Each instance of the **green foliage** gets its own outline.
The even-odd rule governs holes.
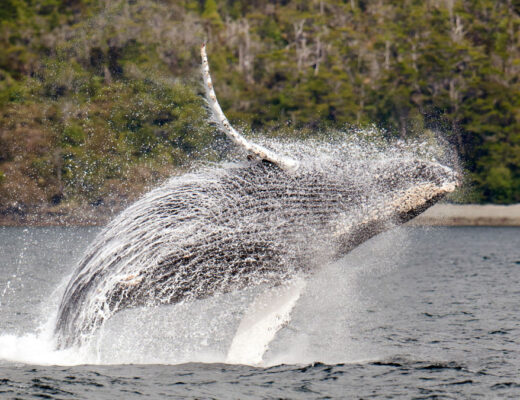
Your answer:
[[[214,136],[199,94],[199,45],[204,39],[208,41],[212,73],[221,104],[233,123],[274,135],[316,135],[352,124],[376,123],[393,135],[405,137],[441,129],[461,154],[471,191],[464,197],[468,201],[505,203],[520,202],[520,74],[519,10],[515,2],[484,0],[382,2],[378,0],[348,1],[324,0],[313,2],[294,0],[284,2],[231,0],[142,0],[101,2],[97,0],[3,0],[0,4],[0,171],[15,171],[16,176],[1,174],[0,205],[15,201],[36,204],[41,201],[98,204],[122,202],[169,175],[173,168],[183,168],[209,145]]]
[[[481,184],[487,189],[485,190],[492,192],[494,197],[495,202],[500,203],[507,203],[511,199],[513,192],[512,193],[513,185],[513,180],[511,171],[505,166],[497,165],[499,166],[492,166],[487,173],[485,177],[485,181]],[[485,195],[489,195],[487,192]]]
[[[12,0],[3,0],[0,4],[0,21],[10,21],[15,20],[18,16],[18,10],[16,4],[17,3]]]
[[[79,124],[75,123],[71,123],[63,129],[61,137],[61,144],[63,147],[74,146],[72,147],[80,146],[85,143],[86,135],[82,128]]]
[[[220,28],[223,24],[222,20],[219,13],[218,12],[217,5],[215,1],[216,0],[206,0],[204,4],[204,9],[202,15],[203,19],[209,20],[213,27]]]

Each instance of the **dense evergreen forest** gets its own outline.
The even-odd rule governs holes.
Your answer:
[[[199,45],[207,40],[216,90],[225,111],[235,125],[267,135],[303,136],[320,134],[329,130],[374,124],[388,135],[411,137],[433,131],[440,132],[456,147],[465,168],[470,189],[465,202],[520,203],[520,0],[252,0],[1,0],[0,5],[0,213],[23,213],[40,208],[74,210],[83,205],[118,207],[200,155],[214,139],[213,128],[206,123],[199,81]]]

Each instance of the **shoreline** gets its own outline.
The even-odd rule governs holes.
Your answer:
[[[124,207],[118,206],[113,208],[104,206],[86,206],[72,207],[44,207],[27,210],[18,210],[14,212],[5,213],[0,213],[0,227],[26,227],[30,226],[39,227],[64,226],[104,226],[116,215],[124,209]]]
[[[508,205],[497,205],[455,204],[441,203],[433,206],[405,225],[412,226],[503,226],[520,227],[520,204]],[[123,210],[118,207],[112,208],[91,206],[74,209],[58,209],[36,210],[26,213],[16,213],[0,214],[0,227],[29,226],[104,226],[117,214]]]
[[[435,205],[408,223],[411,226],[495,226],[499,227],[504,226],[520,227],[520,204],[506,205],[501,205],[453,204],[441,203]]]

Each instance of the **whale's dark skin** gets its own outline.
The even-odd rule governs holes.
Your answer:
[[[63,297],[57,318],[56,331],[60,348],[79,344],[106,319],[119,310],[130,307],[173,303],[206,297],[260,283],[278,284],[297,272],[306,274],[331,261],[338,259],[360,244],[379,233],[413,218],[452,190],[458,179],[453,171],[436,163],[418,160],[389,159],[375,165],[369,160],[348,167],[339,162],[324,169],[315,165],[303,166],[295,172],[288,172],[268,162],[252,161],[237,165],[216,167],[174,178],[145,196],[110,223],[91,246],[75,271]]]

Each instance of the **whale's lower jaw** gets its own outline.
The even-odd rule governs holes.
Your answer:
[[[453,192],[457,187],[457,182],[447,182],[440,186],[432,184],[425,184],[410,189],[394,201],[393,206],[394,206],[400,222],[403,223],[408,221],[417,216],[446,196],[448,194]]]

